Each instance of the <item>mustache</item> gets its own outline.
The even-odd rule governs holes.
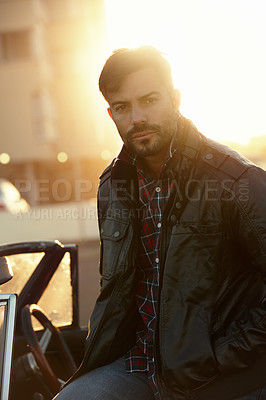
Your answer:
[[[132,137],[133,134],[145,131],[152,131],[159,132],[161,131],[160,127],[159,127],[156,125],[144,124],[140,124],[142,125],[137,125],[130,129],[127,133],[127,137]]]

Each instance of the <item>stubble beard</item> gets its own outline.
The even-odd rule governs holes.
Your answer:
[[[176,119],[176,114],[160,125],[152,124],[145,124],[145,123],[137,125],[127,132],[123,139],[126,146],[137,155],[143,157],[154,155],[165,149],[169,147],[172,139],[176,131],[177,124]],[[153,132],[152,136],[149,138],[137,141],[133,137],[134,133],[148,131]]]

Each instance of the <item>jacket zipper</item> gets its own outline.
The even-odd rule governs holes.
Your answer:
[[[160,397],[161,400],[167,399],[166,395],[165,395],[162,383],[162,379],[160,375],[158,364],[160,357],[160,341],[159,336],[160,324],[159,317],[160,309],[161,293],[163,273],[163,262],[162,255],[165,253],[161,250],[163,249],[163,244],[166,242],[163,240],[164,236],[164,224],[162,223],[161,239],[160,252],[160,257],[159,286],[157,303],[156,318],[154,337],[154,359],[155,377],[158,390]]]
[[[166,253],[165,242],[166,244],[165,237],[165,225],[167,220],[167,216],[169,216],[171,212],[174,198],[175,198],[175,193],[172,193],[168,201],[168,207],[166,208],[162,219],[161,243],[160,246],[160,269],[158,297],[156,316],[155,330],[154,337],[154,362],[156,382],[160,396],[160,400],[167,400],[167,397],[163,388],[162,379],[159,370],[158,363],[160,356],[160,341],[159,336],[160,326],[159,315],[160,311],[161,293],[163,277],[164,267],[164,262]],[[170,212],[168,212],[167,208],[168,208]]]

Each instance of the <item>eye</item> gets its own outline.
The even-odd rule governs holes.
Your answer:
[[[148,97],[145,101],[146,104],[152,104],[156,102],[157,100],[157,98],[155,97]]]
[[[123,112],[127,110],[128,110],[128,105],[126,104],[119,104],[114,106],[114,111],[120,113],[118,112]]]

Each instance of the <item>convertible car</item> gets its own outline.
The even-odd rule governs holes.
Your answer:
[[[59,391],[61,386],[75,371],[82,358],[87,328],[81,328],[79,321],[78,270],[78,247],[73,244],[63,245],[58,242],[28,242],[0,245],[0,400],[49,400]]]

